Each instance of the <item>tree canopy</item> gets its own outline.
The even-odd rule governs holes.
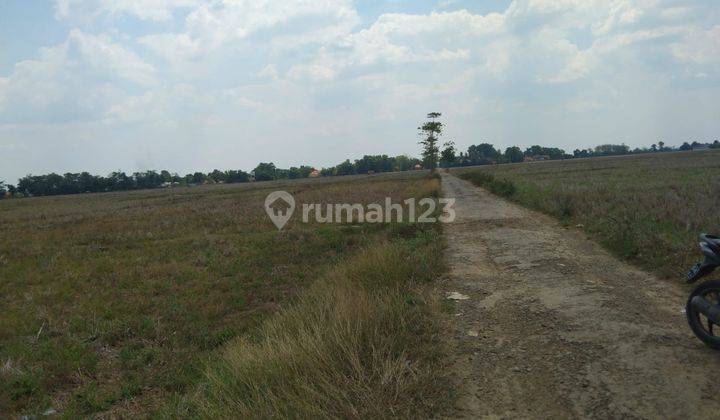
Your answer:
[[[432,112],[426,115],[428,120],[418,128],[421,139],[423,162],[426,168],[433,170],[437,167],[439,149],[438,145],[439,139],[442,134],[444,126],[442,122],[438,121],[442,114],[438,112]]]

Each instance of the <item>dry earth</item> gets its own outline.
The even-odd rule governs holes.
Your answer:
[[[689,288],[659,279],[617,260],[576,229],[566,229],[551,218],[511,204],[451,175],[443,174],[443,195],[456,198],[457,220],[445,227],[450,277],[442,286],[444,293],[457,292],[469,298],[458,301],[448,323],[448,338],[455,351],[451,366],[460,394],[455,408],[446,417],[455,418],[716,418],[720,415],[720,353],[707,348],[691,334],[682,311]]]

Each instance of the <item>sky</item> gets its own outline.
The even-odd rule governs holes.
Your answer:
[[[273,162],[281,168],[306,164],[322,168],[367,154],[419,154],[417,129],[428,112],[441,111],[446,125],[444,140],[453,140],[459,149],[486,141],[499,147],[539,145],[561,147],[568,151],[608,143],[624,143],[633,147],[720,139],[720,8],[715,0],[355,0],[1,0],[0,5],[0,179],[12,184],[24,175],[88,171],[95,174],[162,169],[183,173],[216,169],[253,169],[258,162]]]

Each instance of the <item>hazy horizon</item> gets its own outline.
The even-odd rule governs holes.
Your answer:
[[[252,170],[259,162],[273,162],[280,167],[306,165],[325,167],[368,154],[420,155],[416,129],[429,111],[442,111],[447,130],[444,139],[454,141],[460,150],[485,141],[499,148],[537,144],[571,150],[606,143],[624,143],[634,148],[662,141],[669,145],[720,139],[720,8],[708,1],[626,0],[407,1],[293,0],[287,1],[117,0],[63,0],[30,2],[7,0],[0,5],[0,180],[13,184],[23,175],[88,171],[101,176],[118,169],[128,172],[153,169],[184,173],[222,169]]]

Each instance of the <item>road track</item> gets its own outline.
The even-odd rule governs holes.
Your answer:
[[[658,279],[613,257],[577,229],[563,227],[553,219],[505,201],[452,175],[442,174],[443,196],[456,198],[457,221],[445,226],[447,245],[446,257],[450,268],[449,278],[441,283],[441,293],[458,292],[469,299],[457,301],[447,321],[447,339],[453,351],[450,367],[459,393],[457,403],[448,418],[720,418],[720,353],[706,347],[691,334],[682,311],[688,291],[688,287]]]

